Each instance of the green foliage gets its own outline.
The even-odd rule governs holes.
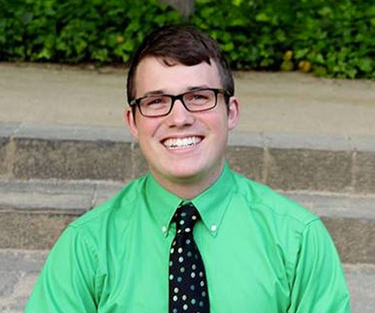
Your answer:
[[[197,0],[195,12],[187,22],[193,24],[206,31],[219,42],[228,56],[233,69],[277,70],[289,71],[296,69],[313,72],[318,75],[334,77],[359,78],[375,78],[375,2],[370,0]],[[183,23],[183,18],[179,13],[155,0],[0,0],[0,60],[73,63],[92,62],[101,64],[108,63],[126,63],[134,49],[150,29],[166,24]]]
[[[313,71],[316,75],[346,78],[375,78],[375,2],[371,0],[255,0],[197,0],[196,13],[191,19],[194,24],[206,30],[219,41],[229,57],[232,67],[238,69],[273,70],[289,70]]]
[[[169,23],[177,23],[181,21],[180,14],[168,7],[160,4],[155,0],[139,0],[135,1],[119,0],[0,0],[0,60],[42,61],[72,63],[87,62],[107,63],[127,62],[134,49],[141,41],[145,34],[151,29]]]

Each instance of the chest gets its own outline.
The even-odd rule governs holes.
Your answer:
[[[283,256],[276,244],[256,237],[251,232],[243,234],[234,242],[231,236],[214,238],[198,228],[195,235],[196,241],[201,253],[206,269],[208,288],[211,307],[211,313],[224,313],[239,312],[266,313],[286,312],[289,302],[289,286]],[[169,264],[169,251],[173,236],[162,238],[155,236],[145,236],[140,243],[135,240],[127,240],[124,244],[124,249],[117,251],[111,251],[105,265],[105,270],[98,285],[100,289],[98,312],[103,313],[131,313],[168,312]]]

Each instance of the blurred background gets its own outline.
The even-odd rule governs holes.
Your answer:
[[[188,23],[193,24],[206,31],[221,44],[222,48],[228,55],[232,68],[236,70],[311,71],[321,76],[348,78],[375,78],[375,1],[369,0],[180,0],[0,0],[0,61],[29,62],[79,63],[110,64],[126,64],[133,50],[149,30],[161,25],[175,23]]]

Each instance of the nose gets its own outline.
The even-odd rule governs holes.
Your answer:
[[[168,119],[168,123],[169,127],[181,127],[185,126],[190,125],[194,122],[195,118],[193,114],[187,110],[180,99],[176,99],[170,113],[167,117]]]

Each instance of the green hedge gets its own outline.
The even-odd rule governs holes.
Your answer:
[[[128,1],[114,0],[0,0],[0,46],[0,60],[65,62],[66,63],[93,62],[107,63],[112,62],[126,62],[134,48],[140,41],[149,29],[167,23],[176,23],[180,21],[180,15],[172,9],[158,5],[157,1],[145,0]]]
[[[299,69],[305,71],[314,71],[317,75],[336,77],[363,78],[375,78],[375,2],[371,0],[258,0],[251,1],[239,0],[226,1],[220,0],[207,0],[199,2],[197,13],[192,19],[194,23],[211,32],[212,35],[220,41],[224,49],[229,55],[233,67],[241,69],[274,70],[288,70]]]
[[[194,24],[205,30],[217,39],[228,56],[233,69],[278,70],[293,70],[312,71],[319,75],[335,77],[364,78],[375,79],[375,4],[373,0],[207,0],[197,0],[195,12],[187,22]],[[126,63],[135,47],[150,29],[166,24],[183,22],[182,16],[172,9],[153,0],[0,0],[0,61],[22,61],[72,63],[90,62],[99,64],[116,63]]]

